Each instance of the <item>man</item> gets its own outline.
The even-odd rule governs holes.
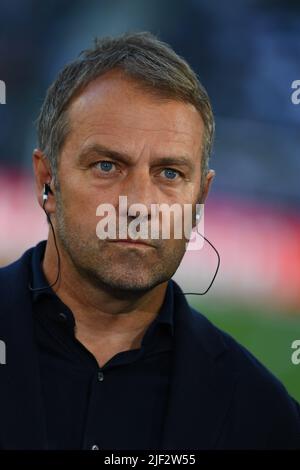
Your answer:
[[[266,449],[300,448],[300,423],[299,406],[287,393],[283,386],[247,351],[188,305],[179,287],[171,279],[179,265],[186,249],[186,237],[153,238],[134,240],[131,236],[103,239],[96,234],[98,204],[110,204],[120,213],[119,196],[126,196],[128,205],[143,204],[147,211],[146,219],[151,222],[151,204],[182,205],[204,203],[215,173],[207,166],[214,132],[214,122],[208,96],[191,69],[171,48],[146,32],[100,40],[61,72],[49,89],[38,120],[39,147],[33,153],[37,197],[50,222],[48,240],[27,251],[20,260],[0,271],[1,301],[0,332],[6,347],[6,364],[0,368],[0,447],[6,449]],[[131,222],[136,218],[127,211],[125,219]]]

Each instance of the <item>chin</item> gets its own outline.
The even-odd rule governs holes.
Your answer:
[[[104,273],[94,272],[93,283],[99,287],[111,292],[115,295],[133,295],[145,293],[170,278],[166,273],[152,273],[142,272],[140,267],[140,270],[128,269],[125,273],[123,269],[118,272],[105,270],[107,271]]]
[[[127,276],[121,278],[117,277],[111,277],[103,282],[114,290],[126,292],[138,293],[139,292],[145,292],[150,290],[160,283],[160,281],[152,279],[143,279],[135,277]]]

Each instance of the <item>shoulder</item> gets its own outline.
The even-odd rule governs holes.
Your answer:
[[[42,246],[46,242],[42,241],[35,247],[30,248],[26,251],[23,254],[19,259],[8,265],[0,268],[0,316],[4,315],[6,317],[7,310],[13,309],[20,305],[21,300],[28,295],[28,285],[30,281],[32,257],[37,248]]]
[[[205,341],[205,347],[208,348],[208,341],[220,342],[224,347],[222,359],[228,363],[231,367],[235,369],[239,381],[245,384],[249,390],[258,390],[258,385],[260,390],[269,388],[278,390],[278,393],[286,393],[285,389],[280,381],[246,348],[230,335],[216,326],[202,314],[190,306],[191,313],[194,323],[203,330],[201,334],[203,342],[203,336],[206,336]]]
[[[7,290],[8,285],[14,278],[19,276],[28,272],[28,268],[30,261],[32,252],[34,248],[31,248],[25,252],[20,258],[8,265],[0,268],[0,289]],[[21,281],[21,279],[18,280]]]
[[[211,341],[222,343],[224,348],[218,359],[228,373],[228,378],[234,370],[235,384],[235,391],[227,422],[238,423],[243,427],[246,420],[248,427],[256,429],[255,433],[260,434],[274,444],[279,435],[286,434],[286,441],[293,446],[300,446],[300,407],[296,400],[292,398],[280,380],[257,359],[254,355],[231,336],[217,327],[195,309],[190,308],[194,324],[198,324],[198,332],[200,328],[206,337],[204,342]]]
[[[10,278],[23,273],[27,273],[30,268],[32,257],[34,253],[45,249],[46,244],[45,240],[39,242],[36,246],[31,247],[28,249],[15,261],[6,266],[0,267],[0,281],[5,281],[5,279],[11,280]]]

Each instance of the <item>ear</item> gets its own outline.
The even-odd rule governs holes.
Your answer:
[[[204,206],[204,203],[207,197],[213,180],[215,176],[215,171],[210,169],[206,175],[202,191],[201,191],[197,201],[197,204],[203,204]],[[193,221],[193,228],[198,224],[199,220],[197,217],[197,211],[194,212]],[[202,208],[201,206],[201,210],[202,212]]]
[[[205,201],[207,197],[213,180],[215,176],[215,171],[211,169],[210,169],[206,175],[204,183],[203,182],[203,187],[200,199],[200,203],[204,204]]]
[[[53,184],[52,175],[49,162],[47,158],[44,154],[40,149],[34,149],[32,157],[33,161],[33,166],[35,182],[35,187],[37,199],[40,206],[43,207],[43,200],[44,184],[47,183],[50,185],[52,192],[53,190]],[[55,200],[54,195],[50,191],[48,195],[47,206],[47,212],[51,213],[55,212]]]

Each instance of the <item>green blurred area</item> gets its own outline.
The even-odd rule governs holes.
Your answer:
[[[272,312],[260,311],[247,306],[228,305],[226,304],[200,302],[190,296],[187,299],[191,305],[203,314],[217,326],[228,333],[245,347],[283,383],[291,395],[300,402],[300,365],[294,365],[290,359],[294,350],[290,346],[295,339],[300,339],[300,316],[286,316]]]

